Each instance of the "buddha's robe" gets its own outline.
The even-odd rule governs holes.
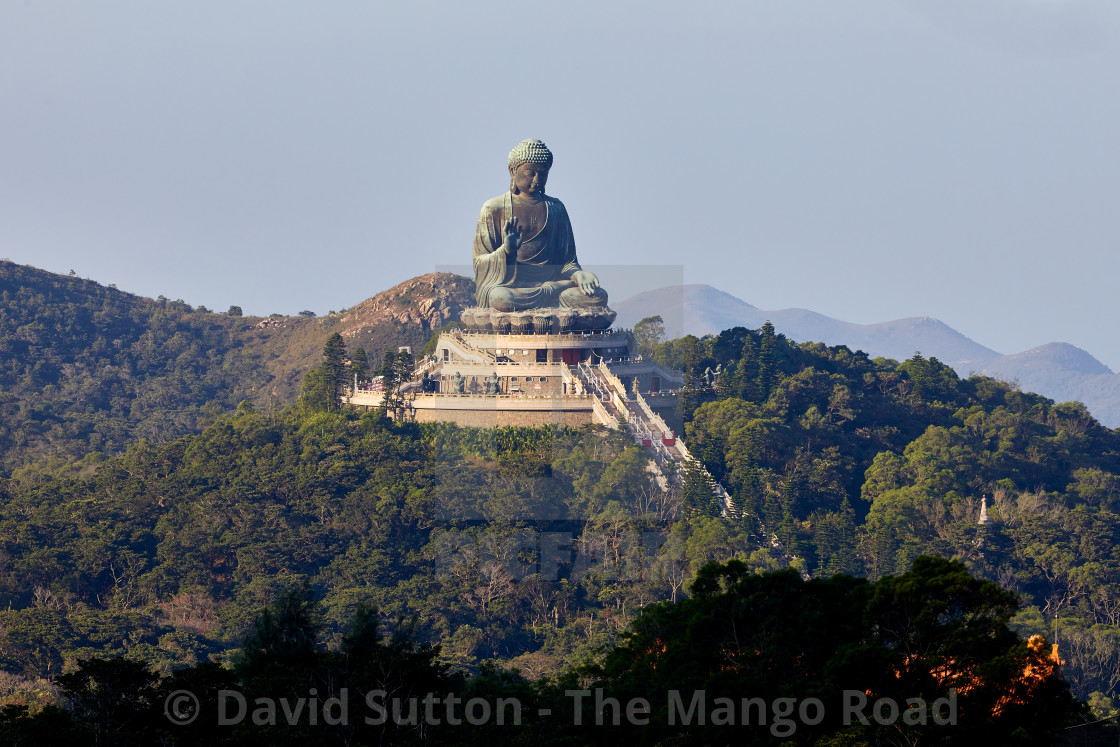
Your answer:
[[[582,269],[578,263],[571,224],[565,207],[558,199],[545,195],[546,216],[544,225],[534,237],[522,232],[523,241],[517,252],[505,257],[498,250],[505,241],[504,228],[507,219],[512,217],[512,201],[517,199],[507,192],[486,202],[482,207],[473,247],[474,266],[476,278],[476,300],[479,306],[509,311],[550,307],[601,308],[606,306],[607,294],[599,287],[591,297],[581,292],[571,279],[572,274]]]

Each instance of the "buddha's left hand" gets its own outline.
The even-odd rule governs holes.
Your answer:
[[[595,289],[599,287],[599,282],[596,276],[590,272],[585,270],[581,270],[573,273],[570,277],[576,283],[581,292],[588,296],[594,295]]]

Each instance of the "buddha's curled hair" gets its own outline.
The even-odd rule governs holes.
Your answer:
[[[537,166],[541,166],[546,170],[550,169],[553,162],[553,154],[542,141],[535,139],[526,139],[521,142],[510,152],[508,160],[509,168],[511,172],[524,163],[531,163]]]

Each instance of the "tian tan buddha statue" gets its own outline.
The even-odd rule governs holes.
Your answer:
[[[615,314],[606,307],[607,296],[594,274],[581,268],[578,262],[571,223],[563,203],[544,193],[553,155],[541,140],[528,139],[521,142],[509,153],[508,164],[511,180],[509,191],[486,202],[482,208],[473,245],[473,259],[476,281],[476,300],[480,311],[490,309],[500,312],[519,312],[536,309],[554,309],[565,318],[577,318],[575,328],[594,329],[610,326]]]

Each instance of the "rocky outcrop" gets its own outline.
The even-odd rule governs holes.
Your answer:
[[[451,321],[457,321],[463,309],[474,304],[474,282],[468,278],[448,273],[430,273],[403,282],[363,302],[343,313],[341,334],[345,337],[354,337],[377,326],[390,322],[407,325],[419,324],[426,330],[435,331]]]

